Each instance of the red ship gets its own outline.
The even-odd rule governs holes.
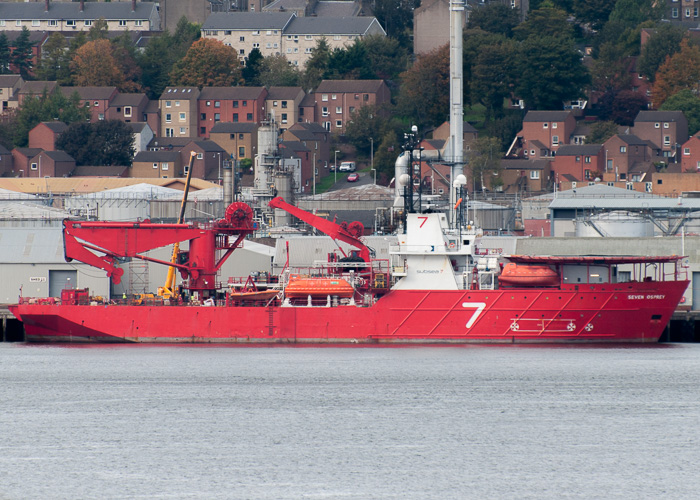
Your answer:
[[[22,298],[9,308],[24,324],[27,341],[283,344],[392,344],[582,342],[657,342],[689,283],[680,256],[644,257],[572,256],[508,256],[506,264],[474,257],[474,230],[449,228],[445,214],[407,214],[404,234],[398,234],[398,245],[390,260],[375,259],[362,241],[360,223],[339,224],[311,215],[275,197],[269,205],[289,212],[332,237],[357,248],[353,255],[339,257],[332,253],[327,264],[306,270],[289,269],[261,284],[249,278],[233,279],[222,285],[218,274],[222,264],[254,229],[251,207],[239,201],[229,206],[223,219],[208,225],[191,223],[173,224],[64,221],[65,260],[78,260],[107,271],[113,282],[118,284],[123,273],[116,260],[128,256],[175,267],[184,279],[180,292],[168,299],[156,296],[134,300],[99,300],[91,297],[88,290],[64,290],[60,300]],[[188,240],[189,248],[170,263],[145,256],[146,251]]]

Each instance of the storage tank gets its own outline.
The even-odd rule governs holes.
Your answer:
[[[584,220],[577,220],[575,223],[575,237],[598,237],[602,236],[611,237],[650,237],[654,235],[654,226],[652,222],[636,214],[624,211],[614,211],[596,215]]]

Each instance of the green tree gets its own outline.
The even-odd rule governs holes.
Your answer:
[[[9,41],[5,33],[3,31],[0,35],[0,74],[6,74],[10,72],[11,54],[9,45]]]
[[[467,156],[468,164],[474,185],[479,187],[482,192],[486,189],[490,189],[498,183],[494,183],[494,177],[497,177],[501,169],[501,160],[503,153],[500,148],[501,144],[499,139],[492,137],[480,137],[471,143]]]
[[[130,166],[134,153],[134,136],[130,127],[125,123],[118,120],[105,120],[94,123],[77,123],[70,125],[68,129],[61,134],[57,141],[57,147],[74,157],[77,165],[106,166]]]
[[[108,39],[109,32],[108,25],[107,21],[103,17],[96,20],[91,27],[88,32],[87,37],[87,41],[93,41],[103,39]]]
[[[662,17],[667,4],[664,2],[650,2],[647,0],[617,0],[609,16],[609,21],[619,22],[623,28],[633,28],[647,21],[659,21]]]
[[[507,151],[517,133],[522,129],[524,112],[520,110],[508,110],[503,117],[497,119],[490,122],[486,123],[484,131],[487,136],[498,138],[500,142],[500,150]]]
[[[591,127],[590,132],[586,138],[586,143],[591,144],[602,144],[618,133],[619,128],[618,124],[613,121],[597,121]]]
[[[623,89],[631,87],[631,79],[629,67],[635,62],[625,55],[623,49],[618,45],[611,43],[607,43],[600,47],[598,58],[594,60],[591,69],[593,88],[600,92],[611,92],[615,93]]]
[[[402,74],[402,83],[397,100],[397,105],[402,115],[412,119],[422,130],[428,126],[436,126],[444,122],[449,114],[449,50],[447,46],[443,47],[424,55],[419,56],[412,67]]]
[[[325,38],[321,37],[316,43],[316,45],[311,51],[311,55],[306,62],[304,72],[300,81],[301,85],[307,92],[317,87],[324,77],[328,69],[331,51]]]
[[[370,153],[370,138],[377,141],[382,137],[382,133],[386,121],[378,111],[376,107],[371,105],[367,105],[356,109],[351,115],[345,130],[345,135],[356,148],[358,152],[366,153]]]
[[[420,0],[377,0],[373,3],[374,9],[374,14],[380,24],[384,29],[388,35],[401,41],[403,44],[407,44],[413,27],[413,12],[420,4]]]
[[[590,76],[588,71],[582,63],[580,53],[570,46],[562,44],[560,38],[548,36],[541,37],[533,36],[521,43],[517,65],[518,80],[516,86],[516,94],[523,98],[529,109],[541,109],[546,110],[561,109],[564,101],[576,99],[582,96],[584,89],[590,82]]]
[[[695,135],[700,129],[700,99],[691,89],[684,89],[679,92],[671,96],[660,106],[659,110],[678,111],[682,111],[688,122],[688,132],[690,136]]]
[[[70,62],[68,51],[68,45],[66,40],[62,33],[58,32],[54,32],[49,37],[42,49],[42,57],[36,71],[37,79],[47,81],[57,81],[63,85],[67,85],[71,83]]]
[[[474,65],[471,70],[470,91],[473,100],[477,100],[486,107],[486,119],[490,120],[502,117],[504,113],[503,102],[510,94],[514,78],[512,74],[510,62],[516,50],[514,43],[507,41],[506,43],[491,45],[483,47],[478,56]]]
[[[132,92],[138,89],[138,84],[125,76],[123,68],[115,56],[115,51],[110,41],[105,39],[98,39],[86,43],[76,50],[70,65],[73,75],[73,83],[78,86],[116,86],[121,92]]]
[[[578,20],[585,23],[589,23],[592,28],[597,30],[603,27],[607,21],[615,5],[615,1],[607,0],[574,0],[572,9],[574,14]]]
[[[365,53],[368,61],[368,65],[373,74],[372,78],[387,80],[392,80],[397,78],[400,73],[406,70],[409,66],[409,55],[407,50],[397,39],[380,35],[370,35],[362,39],[362,44],[365,48]]]
[[[343,48],[336,48],[331,51],[328,64],[328,68],[324,77],[327,79],[369,79],[374,77],[374,71],[370,66],[370,62],[367,56],[366,49],[363,43],[357,38],[351,46]]]
[[[235,86],[242,82],[241,67],[238,57],[234,49],[217,40],[206,38],[202,38],[192,44],[184,58],[175,64],[170,76],[172,85],[195,86],[201,88],[205,86]]]
[[[375,142],[374,166],[376,170],[385,177],[393,178],[394,169],[396,160],[401,150],[398,134],[392,129],[385,132],[378,145]]]
[[[33,66],[33,48],[34,44],[30,41],[30,33],[26,26],[23,26],[22,31],[15,41],[11,57],[11,61],[20,74],[24,79],[28,79],[31,73]]]
[[[80,98],[76,92],[71,97],[65,97],[60,91],[49,94],[45,91],[40,96],[30,96],[25,98],[17,113],[14,132],[14,146],[23,147],[27,145],[29,131],[42,121],[61,121],[65,123],[84,122],[88,120],[90,115],[89,109],[80,105]]]
[[[530,12],[527,20],[513,29],[514,36],[520,40],[525,40],[531,37],[552,37],[568,39],[573,39],[574,35],[574,30],[572,26],[568,21],[567,13],[561,9],[544,7]]]
[[[269,56],[264,58],[259,67],[259,71],[258,80],[261,85],[270,86],[297,86],[299,81],[300,73],[296,66],[295,66],[282,54]]]
[[[661,25],[641,49],[641,55],[638,62],[638,67],[639,73],[645,76],[652,82],[654,82],[656,73],[659,67],[665,62],[666,58],[672,56],[680,51],[684,33],[682,28],[670,25]]]
[[[254,86],[259,84],[259,75],[264,57],[258,48],[253,48],[245,60],[245,64],[242,70],[242,76],[247,86]]]
[[[483,5],[472,9],[469,15],[469,20],[467,26],[468,29],[480,29],[491,33],[503,35],[507,37],[511,37],[514,29],[520,22],[517,12],[509,6],[504,4],[483,4]]]

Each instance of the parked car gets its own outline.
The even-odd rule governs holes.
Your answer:
[[[347,182],[356,182],[358,181],[360,177],[358,173],[351,173],[347,178]]]
[[[355,162],[343,162],[340,164],[339,171],[342,172],[352,172],[356,171]]]
[[[329,171],[331,172],[335,172],[336,168],[335,165],[330,165],[329,167]]]

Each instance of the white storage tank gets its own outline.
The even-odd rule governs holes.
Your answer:
[[[654,236],[654,226],[651,221],[639,215],[625,211],[614,211],[596,215],[584,220],[577,220],[575,223],[575,237],[598,237],[602,236],[611,237],[650,237]]]

